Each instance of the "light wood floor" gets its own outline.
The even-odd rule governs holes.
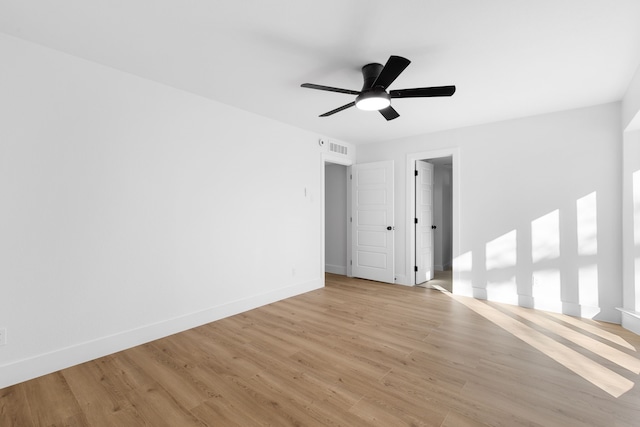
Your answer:
[[[440,270],[435,270],[433,279],[427,282],[417,285],[421,287],[430,288],[436,287],[449,292],[452,292],[452,269],[442,271]]]
[[[458,297],[428,288],[395,286],[327,274],[327,287],[27,382],[0,390],[0,426],[253,426],[261,425],[284,426],[481,426],[640,426],[640,337],[613,325]]]

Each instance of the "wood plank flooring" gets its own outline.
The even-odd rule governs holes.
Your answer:
[[[640,426],[640,337],[614,325],[459,297],[437,290],[389,285],[328,274],[325,288],[276,303],[4,389],[0,390],[0,426],[340,426],[430,426],[453,427],[478,426]]]

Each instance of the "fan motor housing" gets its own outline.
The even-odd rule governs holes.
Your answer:
[[[362,67],[362,71],[364,83],[362,89],[364,91],[371,88],[383,69],[383,65],[378,63],[371,63]]]

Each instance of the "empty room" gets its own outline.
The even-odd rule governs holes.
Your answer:
[[[0,2],[0,426],[580,426],[640,426],[640,1],[571,0],[519,2],[503,0],[349,1],[86,1],[4,0]]]

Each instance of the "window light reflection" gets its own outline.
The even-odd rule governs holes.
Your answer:
[[[534,299],[534,307],[554,311],[561,311],[561,281],[560,272],[557,264],[560,254],[559,211],[555,210],[531,222],[532,244],[532,260],[534,267],[532,278],[532,295]]]
[[[577,210],[577,224],[578,254],[581,260],[578,273],[579,291],[579,303],[581,307],[582,316],[591,318],[599,313],[599,299],[598,268],[596,256],[598,252],[597,219],[597,202],[596,193],[594,192],[578,200],[576,204]]]

